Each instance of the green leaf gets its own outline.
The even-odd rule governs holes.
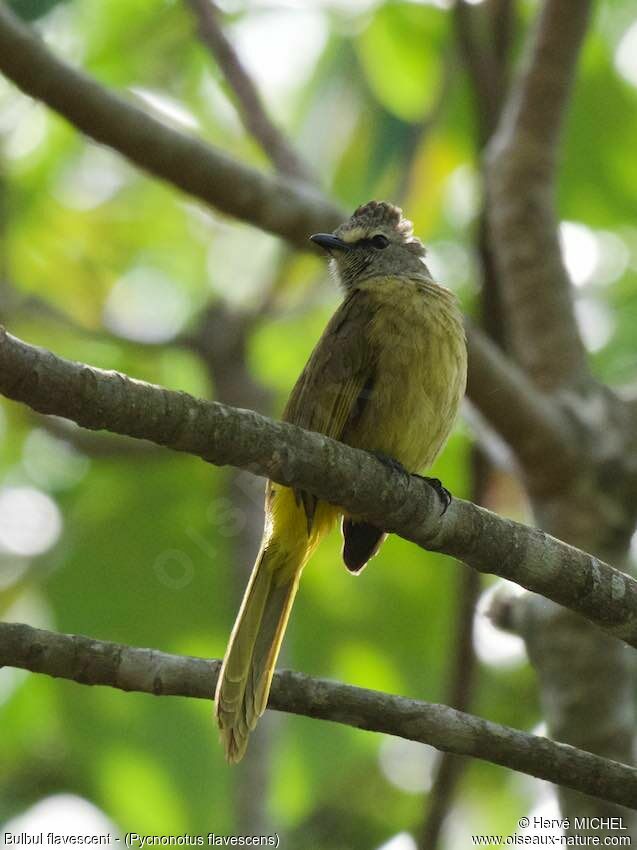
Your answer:
[[[444,13],[438,10],[417,5],[400,3],[381,6],[358,40],[358,53],[369,84],[376,96],[385,108],[406,121],[415,122],[423,118],[438,95],[442,74],[441,36],[443,35]]]

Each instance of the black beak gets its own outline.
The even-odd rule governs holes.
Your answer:
[[[350,248],[349,244],[331,234],[323,233],[311,235],[309,239],[325,250],[329,252],[333,250],[342,250],[346,251]]]

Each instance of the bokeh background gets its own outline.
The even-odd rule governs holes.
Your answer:
[[[321,258],[292,252],[272,236],[221,217],[82,137],[59,117],[0,78],[0,319],[19,336],[59,354],[197,395],[220,397],[276,415],[339,297]],[[142,833],[277,832],[288,847],[411,850],[425,816],[438,753],[424,746],[294,716],[269,716],[255,743],[256,756],[232,771],[224,764],[208,702],[120,693],[6,669],[0,671],[0,825],[14,831],[73,823]],[[78,431],[3,400],[0,404],[0,615],[3,619],[173,652],[221,657],[258,541],[263,482],[146,445]],[[350,209],[372,197],[399,200],[427,245],[432,273],[456,291],[469,314],[477,304],[476,225],[480,209],[479,142],[472,91],[463,74],[448,2],[225,0],[226,31],[261,90],[267,109],[309,162],[324,189]],[[635,379],[637,303],[637,11],[632,0],[599,1],[584,51],[564,142],[558,190],[564,258],[576,286],[577,314],[596,374],[613,386]],[[320,549],[305,573],[284,647],[283,665],[316,675],[432,701],[446,701],[462,612],[463,577],[459,565],[392,537],[359,580],[346,574],[336,533]],[[221,74],[197,36],[190,8],[177,0],[12,0],[11,7],[35,26],[52,50],[166,122],[266,169],[266,158],[241,125]],[[495,629],[484,612],[497,585],[485,581],[472,625],[477,661],[470,708],[488,719],[536,732],[541,721],[534,677],[520,640]],[[550,787],[480,761],[467,766],[439,846],[451,850],[467,848],[471,833],[515,832],[517,818],[532,812],[558,817]],[[487,447],[492,464],[487,503],[505,515],[530,518],[506,455],[468,406],[434,472],[459,496],[472,496],[475,440]],[[517,55],[537,2],[520,2],[512,52]],[[224,345],[205,347],[200,338],[214,331]],[[239,325],[244,345],[231,345]]]

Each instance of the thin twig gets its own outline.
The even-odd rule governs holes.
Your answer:
[[[210,50],[217,62],[234,97],[238,112],[246,130],[254,137],[280,173],[311,183],[315,181],[311,170],[293,148],[285,136],[273,122],[267,112],[254,80],[248,73],[234,47],[225,34],[220,24],[221,12],[212,0],[186,0],[197,19],[199,34],[202,41]]]

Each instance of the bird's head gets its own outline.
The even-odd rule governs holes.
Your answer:
[[[309,238],[329,253],[333,270],[346,290],[360,280],[371,277],[391,275],[430,275],[424,263],[425,249],[420,240],[413,236],[412,222],[404,218],[400,208],[386,202],[370,201],[356,209],[351,218],[339,226],[332,234],[318,233]]]

